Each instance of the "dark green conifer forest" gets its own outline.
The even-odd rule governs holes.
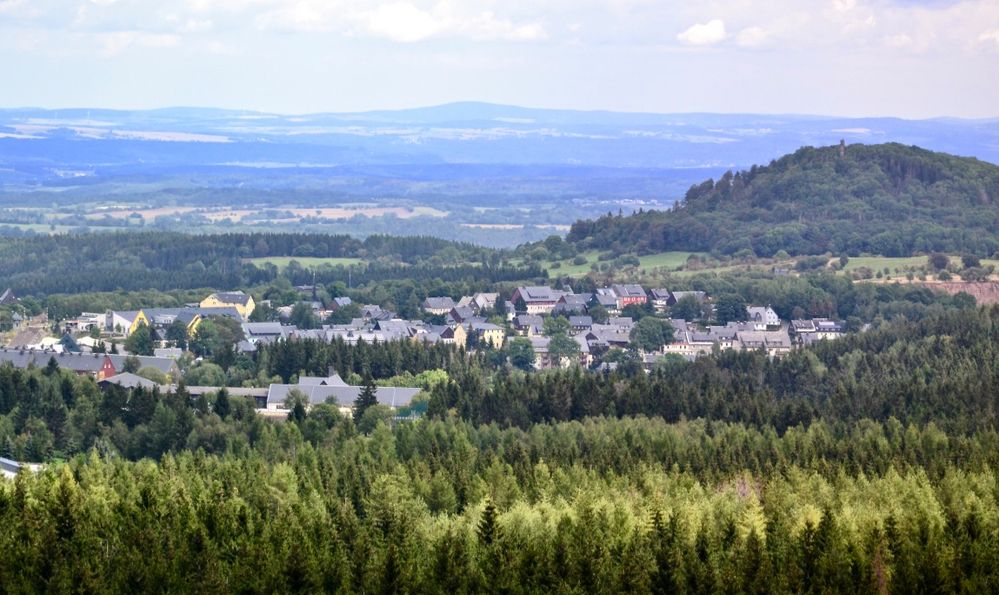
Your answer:
[[[0,445],[3,455],[48,463],[39,471],[0,482],[0,584],[6,592],[317,592],[924,592],[991,591],[999,580],[999,431],[999,308],[942,308],[912,322],[902,317],[873,330],[772,360],[758,353],[720,354],[654,371],[596,374],[573,370],[526,374],[451,349],[427,357],[422,367],[447,371],[447,380],[430,389],[427,415],[421,421],[376,422],[366,433],[333,405],[317,405],[282,422],[255,414],[252,403],[225,394],[193,399],[184,392],[108,389],[53,367],[23,371],[0,367]],[[276,374],[332,365],[347,375],[355,365],[381,378],[393,372],[386,362],[422,365],[399,345],[369,346],[357,362],[337,361],[350,351],[301,342],[277,345],[265,357]]]

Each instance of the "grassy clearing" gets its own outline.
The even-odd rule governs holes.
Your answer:
[[[544,266],[549,269],[550,276],[566,277],[564,276],[577,277],[583,276],[592,271],[591,267],[594,263],[611,262],[611,261],[598,261],[598,251],[587,251],[577,255],[586,258],[586,262],[582,264],[573,264],[573,259],[554,261],[560,263],[559,268],[550,268],[554,262],[545,262]],[[685,265],[692,252],[667,252],[656,254],[639,257],[640,263],[639,269],[643,272],[649,272],[653,269],[662,267],[672,270]]]
[[[848,262],[844,270],[848,272],[864,267],[869,268],[875,272],[880,271],[887,267],[890,271],[894,272],[897,267],[900,271],[909,268],[913,269],[928,266],[928,256],[900,257],[890,257],[862,256],[860,257],[850,257]],[[960,259],[956,259],[958,263]]]
[[[325,265],[332,266],[344,266],[362,264],[363,260],[356,258],[347,258],[333,257],[329,258],[317,257],[264,257],[247,259],[247,261],[257,266],[263,266],[269,264],[282,268],[287,267],[292,261],[296,261],[300,265],[305,268],[317,268]]]

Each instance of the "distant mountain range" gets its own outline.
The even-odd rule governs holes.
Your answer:
[[[999,120],[857,118],[787,115],[719,114],[657,114],[535,109],[480,103],[456,103],[433,107],[392,111],[290,115],[216,109],[178,108],[137,111],[94,109],[0,109],[0,193],[8,195],[47,189],[62,189],[67,198],[75,192],[127,194],[134,185],[166,192],[239,188],[247,192],[292,189],[335,198],[402,196],[433,201],[459,196],[490,197],[492,192],[533,197],[583,197],[669,201],[681,197],[689,185],[728,170],[765,162],[803,146],[832,145],[844,138],[848,143],[896,142],[999,163]],[[517,180],[517,189],[495,185],[498,180]]]

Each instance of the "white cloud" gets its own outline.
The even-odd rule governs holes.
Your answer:
[[[885,37],[884,40],[885,45],[892,48],[901,49],[911,47],[915,41],[906,33],[900,33],[898,34],[890,35]]]
[[[334,2],[319,0],[299,0],[278,6],[258,16],[256,20],[257,27],[264,30],[273,29],[294,32],[338,32],[356,37],[363,36],[379,38],[401,43],[411,43],[439,37],[449,37],[479,40],[533,41],[547,38],[546,28],[539,22],[516,22],[497,16],[493,11],[471,12],[457,9],[459,5],[443,1],[425,9],[412,2],[402,0],[374,5],[357,0]]]
[[[136,31],[118,31],[114,32],[97,34],[96,38],[102,49],[102,54],[106,57],[112,57],[131,47],[160,48],[165,48],[177,46],[180,39],[177,35],[165,34],[155,34]]]
[[[979,35],[977,39],[979,44],[995,49],[999,49],[999,29],[996,29],[984,32]]]
[[[399,42],[414,42],[426,39],[440,33],[444,24],[428,12],[421,10],[406,2],[398,2],[379,6],[373,10],[361,15],[361,20],[365,29],[371,34],[377,37],[382,37]]]
[[[712,19],[706,23],[702,23],[695,24],[677,35],[677,39],[682,42],[691,45],[713,45],[725,40],[727,36],[724,22],[719,19]]]
[[[756,26],[751,26],[741,30],[736,37],[736,44],[742,47],[754,47],[759,46],[767,41],[769,34],[763,28]]]

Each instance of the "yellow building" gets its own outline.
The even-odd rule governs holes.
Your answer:
[[[234,308],[242,316],[244,320],[247,320],[254,310],[255,306],[252,296],[240,291],[235,292],[226,292],[214,293],[203,300],[200,304],[200,308]]]
[[[505,338],[505,330],[500,326],[487,322],[485,323],[470,323],[470,332],[475,333],[480,344],[488,344],[496,349],[502,348]]]

